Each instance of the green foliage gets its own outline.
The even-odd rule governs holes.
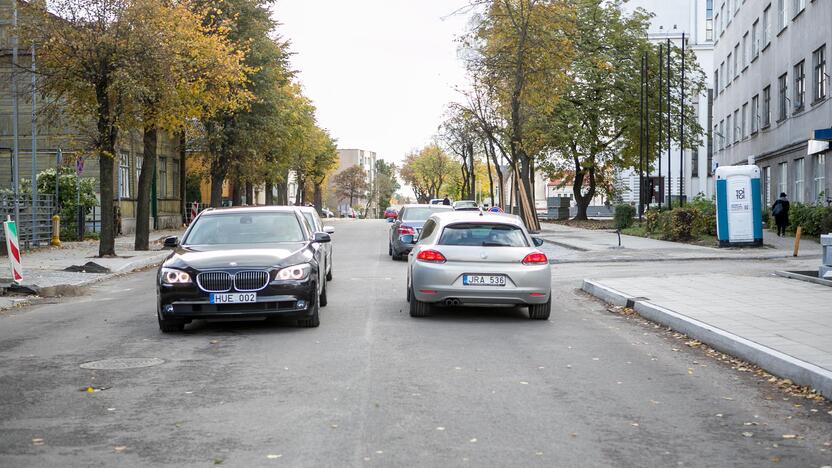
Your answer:
[[[643,219],[643,223],[646,233],[650,234],[654,234],[661,231],[663,228],[663,222],[665,217],[661,215],[667,212],[660,211],[656,209],[651,209],[644,214]]]
[[[699,233],[698,228],[701,224],[701,214],[696,208],[688,207],[683,208],[676,208],[669,212],[669,218],[664,228],[664,233],[663,237],[667,240],[676,241],[688,241],[693,239],[695,235]]]
[[[77,212],[79,205],[78,201],[77,178],[74,169],[62,166],[59,178],[59,200],[61,223],[61,238],[65,240],[77,240]],[[80,183],[80,206],[83,207],[84,214],[89,214],[94,206],[99,205],[96,198],[97,180],[90,178],[81,178]],[[54,168],[49,168],[37,174],[38,194],[52,196],[54,201],[56,172]],[[21,179],[21,191],[25,194],[31,194],[31,181],[27,179]]]
[[[191,173],[187,175],[186,184],[186,202],[190,204],[195,201],[200,203],[202,202],[201,185],[202,180],[201,176],[197,173]]]
[[[790,206],[789,215],[790,229],[794,231],[798,226],[802,227],[802,236],[818,237],[822,234],[832,232],[832,207],[828,207],[791,202]]]
[[[716,217],[716,206],[714,200],[705,198],[706,196],[699,194],[687,205],[699,212],[699,216],[697,220],[697,225],[694,229],[695,232],[714,236],[717,234]]]
[[[634,207],[628,204],[620,204],[615,207],[614,218],[614,224],[617,229],[625,229],[629,227],[633,224],[633,220],[635,216],[636,212]]]

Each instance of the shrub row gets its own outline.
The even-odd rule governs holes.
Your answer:
[[[654,208],[644,214],[644,223],[645,231],[649,234],[658,234],[663,240],[678,241],[689,241],[703,235],[716,236],[716,211],[714,202],[703,197],[699,196],[686,206],[662,211]]]
[[[804,204],[793,201],[790,205],[789,216],[790,230],[795,231],[799,225],[802,227],[802,235],[814,237],[819,237],[821,234],[832,233],[832,207],[815,205]]]

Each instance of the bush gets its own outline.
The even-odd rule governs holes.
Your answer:
[[[669,218],[664,227],[664,239],[674,241],[687,241],[693,239],[694,236],[699,234],[696,229],[701,225],[701,220],[702,216],[698,210],[694,208],[686,207],[684,208],[676,208],[669,212]]]
[[[77,231],[78,183],[76,174],[73,168],[62,166],[59,179],[60,185],[60,192],[61,240],[77,240]],[[94,206],[98,205],[96,197],[97,181],[91,178],[80,178],[80,204],[84,209],[85,214],[89,214]],[[54,168],[49,168],[37,174],[38,194],[55,196],[55,182],[56,172]],[[21,179],[21,187],[24,194],[31,194],[31,180]]]
[[[653,234],[662,231],[663,226],[661,221],[663,220],[663,212],[656,209],[651,209],[644,214],[643,218],[645,231],[649,234]]]
[[[636,212],[634,207],[628,204],[620,204],[615,207],[614,218],[614,222],[616,229],[624,229],[630,227],[633,223]]]
[[[693,235],[704,234],[714,236],[717,234],[716,215],[716,206],[713,199],[707,199],[701,194],[696,196],[692,202],[690,202],[688,206],[698,211],[699,216],[696,220],[696,225],[693,231]]]
[[[790,204],[789,217],[790,229],[795,232],[798,226],[802,227],[802,234],[811,237],[817,237],[832,230],[832,207],[817,206],[794,202]]]

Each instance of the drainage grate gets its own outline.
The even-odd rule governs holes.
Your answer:
[[[149,367],[162,364],[166,361],[158,358],[114,358],[112,359],[108,359],[84,363],[80,365],[80,368],[98,370],[117,370],[138,368]]]

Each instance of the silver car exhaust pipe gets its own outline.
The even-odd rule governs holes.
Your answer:
[[[457,306],[461,304],[461,300],[454,298],[449,298],[444,300],[444,305],[447,306]]]

